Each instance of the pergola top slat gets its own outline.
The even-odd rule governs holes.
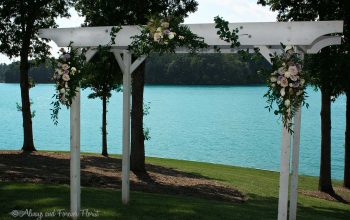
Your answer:
[[[286,45],[296,45],[303,46],[310,49],[314,43],[318,42],[320,38],[328,34],[343,33],[343,21],[318,21],[316,22],[263,22],[241,23],[229,23],[230,29],[235,28],[240,28],[239,35],[239,40],[242,46],[251,47],[263,45],[266,46],[278,46],[282,43]],[[72,42],[74,47],[94,47],[107,44],[110,40],[110,36],[111,26],[105,26],[103,27],[91,27],[69,28],[46,29],[42,29],[38,32],[40,37],[53,40],[59,47],[66,47]],[[212,22],[211,24],[185,24],[190,28],[192,32],[204,38],[206,43],[210,46],[216,46],[226,48],[231,44],[219,39],[215,26]],[[132,41],[131,36],[139,35],[140,31],[139,26],[123,26],[116,38],[116,44],[112,46],[116,49],[125,49]]]

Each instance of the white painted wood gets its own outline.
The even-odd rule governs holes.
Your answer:
[[[72,104],[70,108],[70,153],[70,192],[71,208],[71,212],[74,217],[73,219],[77,219],[80,213],[80,88],[78,88],[76,96],[73,100]]]
[[[91,48],[87,50],[85,54],[85,58],[87,62],[90,61],[97,51],[96,52],[96,48]]]
[[[133,62],[131,66],[130,73],[132,74],[142,62],[144,62],[147,57],[148,56],[142,56],[140,57]]]
[[[239,40],[242,46],[264,45],[262,46],[280,45],[280,43],[287,45],[312,45],[319,38],[325,35],[335,33],[343,33],[343,21],[317,21],[309,22],[303,21],[301,22],[263,22],[241,23],[230,23],[229,28],[242,28],[239,33],[240,35]],[[110,42],[110,34],[111,26],[103,27],[91,27],[69,28],[47,29],[39,29],[39,37],[53,40],[59,47],[66,47],[72,42],[75,47],[95,47],[101,45],[105,45]],[[219,39],[217,34],[217,30],[214,23],[209,24],[187,24],[191,31],[199,36],[204,37],[206,43],[211,46],[215,46],[226,48],[231,44]],[[139,35],[140,31],[139,26],[124,26],[116,36],[116,44],[111,46],[117,49],[126,49],[132,41],[131,36]]]
[[[298,181],[299,159],[300,138],[301,120],[301,109],[299,109],[296,113],[294,117],[293,137],[292,152],[292,170],[290,186],[290,201],[289,216],[289,220],[296,220],[297,206],[298,185]]]
[[[125,65],[123,60],[121,56],[119,51],[113,51],[113,53],[116,59],[123,74],[125,73]]]
[[[281,150],[280,173],[279,194],[278,215],[278,220],[285,220],[287,219],[288,207],[288,192],[289,186],[290,158],[290,146],[291,136],[287,129],[285,128],[283,124],[282,125],[282,137]]]
[[[307,48],[306,52],[312,54],[318,53],[322,48],[333,45],[340,45],[341,43],[341,37],[339,36],[323,36],[314,41],[312,45],[308,47]]]
[[[272,64],[271,59],[270,54],[273,54],[272,50],[271,52],[270,49],[266,46],[257,46],[255,47],[259,48],[260,51],[259,51],[262,56],[271,64]]]
[[[123,204],[128,204],[129,200],[129,194],[130,188],[129,183],[130,161],[130,105],[131,83],[131,74],[130,70],[131,66],[131,53],[126,50],[123,54],[123,58],[125,69],[123,76],[123,139],[122,162],[122,200]]]

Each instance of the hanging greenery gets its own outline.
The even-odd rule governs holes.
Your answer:
[[[271,54],[272,68],[273,72],[267,75],[267,84],[269,89],[265,95],[263,96],[267,98],[268,107],[267,105],[266,107],[270,112],[273,108],[274,102],[277,106],[277,109],[274,110],[274,114],[282,116],[282,121],[285,128],[287,128],[290,133],[293,133],[292,126],[293,126],[292,119],[302,104],[307,106],[309,105],[305,102],[306,94],[305,90],[306,84],[305,75],[302,70],[302,61],[299,54],[295,51],[294,47],[290,46],[286,46],[282,45],[284,49],[281,55]]]
[[[56,126],[58,122],[58,114],[62,104],[68,108],[71,106],[73,98],[76,96],[77,89],[81,80],[83,76],[83,70],[85,62],[85,50],[73,49],[69,44],[68,50],[60,49],[60,55],[58,59],[53,61],[53,66],[56,66],[53,78],[56,84],[56,92],[53,96],[54,100],[51,104],[53,106],[52,109],[51,118]]]

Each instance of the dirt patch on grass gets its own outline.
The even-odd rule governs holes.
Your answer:
[[[216,181],[197,174],[184,172],[169,168],[147,164],[146,168],[148,172],[148,176],[137,176],[130,172],[130,184],[131,190],[177,195],[183,195],[216,200],[234,202],[243,202],[247,200],[246,196],[237,190]],[[31,154],[22,153],[21,151],[0,151],[0,181],[7,182],[27,182],[42,183],[69,184],[70,168],[70,155],[67,153],[35,152]],[[81,155],[81,186],[100,187],[117,189],[121,189],[121,159],[115,158],[108,158],[97,155]]]
[[[334,187],[335,195],[330,195],[330,194],[318,191],[315,191],[303,190],[300,192],[304,195],[317,198],[326,200],[331,201],[336,201],[345,203],[350,204],[350,190],[343,187]]]

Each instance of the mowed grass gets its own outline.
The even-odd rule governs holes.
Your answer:
[[[277,219],[279,173],[275,172],[230,166],[196,162],[156,158],[147,158],[147,163],[164,166],[210,178],[235,187],[248,196],[248,201],[242,204],[238,203],[231,203],[200,199],[191,197],[175,196],[160,194],[136,192],[131,192],[131,200],[129,205],[121,205],[121,194],[119,190],[82,187],[82,209],[89,209],[89,211],[98,211],[99,218],[87,217],[81,219],[152,219],[156,220],[167,219],[234,219]],[[22,183],[0,183],[0,219],[13,219],[8,213],[14,210],[32,209],[33,212],[44,212],[56,211],[56,216],[45,219],[64,219],[57,216],[57,210],[69,210],[69,185],[57,185]],[[350,205],[305,196],[299,193],[298,198],[298,208],[297,219],[350,219]],[[318,177],[300,176],[299,181],[299,190],[316,190]],[[334,186],[341,186],[340,182],[334,180]],[[350,197],[349,193],[344,193],[343,196]]]

